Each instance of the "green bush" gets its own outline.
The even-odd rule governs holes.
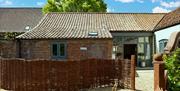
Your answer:
[[[165,55],[164,57],[166,68],[168,72],[168,87],[169,91],[180,91],[180,48],[176,50],[176,51],[169,55]]]

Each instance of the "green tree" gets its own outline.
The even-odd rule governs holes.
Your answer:
[[[43,7],[43,13],[45,14],[49,12],[106,12],[107,7],[103,0],[47,0],[47,4]]]

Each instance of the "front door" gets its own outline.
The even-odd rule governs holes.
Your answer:
[[[131,59],[131,55],[136,55],[137,53],[137,44],[124,44],[124,59]]]

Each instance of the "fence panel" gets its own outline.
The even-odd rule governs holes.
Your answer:
[[[118,80],[119,82],[119,87],[128,88],[130,88],[130,61],[128,60],[116,60],[94,59],[90,59],[79,61],[63,61],[41,60],[33,60],[11,59],[0,59],[0,87],[7,90],[20,91],[73,91],[79,91],[79,89],[86,89],[100,87],[108,86],[112,86],[114,82],[114,80]]]

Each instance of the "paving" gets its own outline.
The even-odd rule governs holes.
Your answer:
[[[154,89],[154,70],[137,70],[138,77],[136,77],[136,87],[137,91],[153,91]]]
[[[152,70],[137,70],[136,73],[137,71],[137,76],[135,80],[137,81],[135,81],[136,83],[136,91],[154,91],[154,70],[150,69]],[[120,89],[122,90],[117,90],[120,91],[130,91],[132,90]]]

